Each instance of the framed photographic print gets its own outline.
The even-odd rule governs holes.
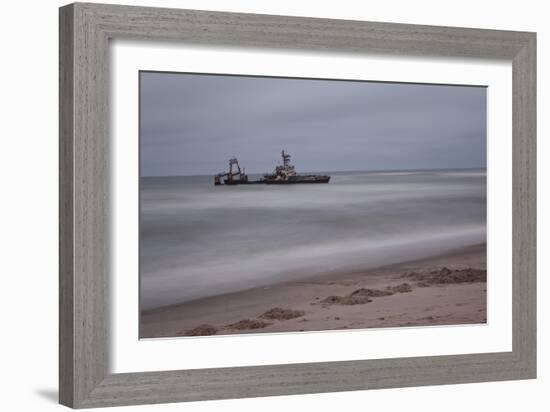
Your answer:
[[[534,378],[536,374],[535,234],[536,38],[534,33],[75,3],[60,10],[60,402],[77,408]]]

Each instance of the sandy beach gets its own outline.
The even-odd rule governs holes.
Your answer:
[[[184,303],[141,312],[140,337],[145,338],[180,336],[191,336],[310,331],[433,325],[469,324],[486,323],[486,244],[479,244],[434,257],[366,270],[358,270],[346,273],[331,272],[295,281],[282,283],[214,296]]]

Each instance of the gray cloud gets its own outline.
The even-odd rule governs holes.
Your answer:
[[[269,78],[142,72],[140,76],[140,110],[141,176],[214,174],[225,169],[228,158],[235,155],[251,174],[270,171],[279,159],[279,152],[283,148],[293,154],[297,171],[377,170],[486,167],[486,88],[473,87]]]

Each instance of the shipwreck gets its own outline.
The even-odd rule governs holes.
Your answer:
[[[275,167],[274,173],[265,174],[262,179],[254,180],[249,180],[244,167],[242,169],[236,157],[229,159],[229,171],[220,173],[214,176],[214,184],[217,185],[264,184],[301,184],[328,183],[331,177],[327,175],[319,175],[313,174],[305,175],[297,174],[294,166],[290,164],[291,155],[282,150],[281,154],[283,164]]]

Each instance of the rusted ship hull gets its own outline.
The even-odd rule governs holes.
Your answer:
[[[242,183],[240,180],[229,180],[225,179],[224,182],[225,185],[234,185],[245,184],[244,180]]]
[[[325,183],[329,183],[330,179],[330,176],[309,175],[311,176],[292,176],[285,180],[270,179],[268,178],[264,179],[262,183],[269,184],[308,184]]]

